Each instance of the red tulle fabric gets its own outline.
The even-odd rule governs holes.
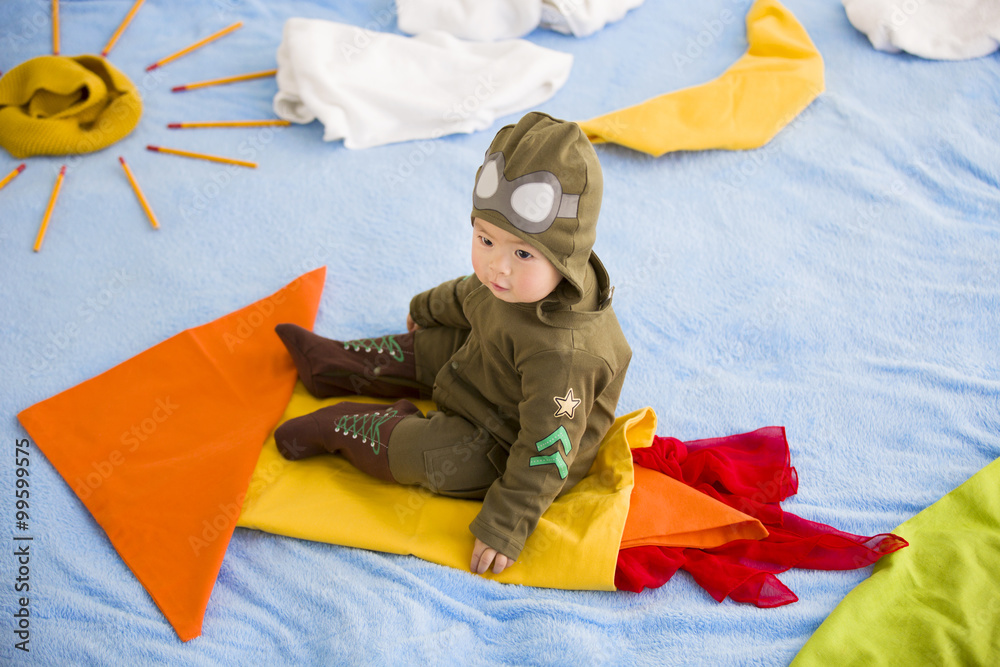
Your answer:
[[[633,450],[633,463],[665,474],[763,522],[770,535],[762,540],[738,540],[712,549],[649,546],[620,549],[615,578],[616,588],[635,592],[664,585],[679,568],[686,571],[719,603],[728,596],[735,601],[751,603],[759,607],[775,607],[797,601],[797,596],[773,575],[794,567],[829,570],[852,569],[868,566],[884,556],[908,545],[904,539],[890,533],[866,537],[843,532],[824,524],[809,521],[781,509],[778,503],[796,492],[798,483],[795,469],[791,465],[784,427],[766,427],[750,433],[683,443],[675,438],[655,437],[651,447]]]

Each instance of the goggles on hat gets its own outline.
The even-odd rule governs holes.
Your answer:
[[[510,181],[504,176],[505,159],[502,151],[488,155],[479,173],[474,190],[473,199],[476,209],[498,211],[516,228],[527,233],[541,233],[548,229],[556,218],[577,218],[580,195],[563,194],[559,179],[552,172],[546,171],[533,172]]]

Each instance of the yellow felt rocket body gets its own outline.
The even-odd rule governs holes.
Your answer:
[[[764,145],[801,112],[824,90],[824,68],[822,58],[805,30],[790,11],[775,0],[757,0],[746,16],[748,51],[719,77],[704,84],[668,93],[642,103],[578,123],[594,143],[612,142],[656,156],[672,151],[716,149],[750,149]]]
[[[468,570],[474,538],[467,528],[482,506],[481,502],[437,496],[422,488],[381,481],[358,471],[339,456],[321,456],[292,463],[281,457],[271,436],[265,444],[250,484],[237,525],[294,537],[392,553],[411,554],[432,562]],[[634,479],[630,446],[648,446],[657,428],[655,414],[648,408],[618,418],[607,435],[588,476],[549,506],[514,566],[497,576],[485,575],[503,582],[569,589],[614,590],[614,574]],[[307,413],[342,399],[316,400],[299,383],[283,420]],[[430,402],[416,402],[422,410],[434,409]]]

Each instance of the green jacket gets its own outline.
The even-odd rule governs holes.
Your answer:
[[[603,438],[612,423],[631,353],[613,310],[608,275],[597,256],[591,253],[587,269],[582,272],[582,295],[572,295],[568,303],[552,299],[532,304],[510,304],[498,299],[474,276],[452,280],[412,298],[409,314],[421,327],[446,326],[470,330],[466,342],[436,376],[433,397],[437,404],[486,429],[502,444],[507,460],[492,460],[504,474],[487,491],[481,512],[469,527],[475,536],[502,554],[516,560],[541,516],[557,496],[569,490],[588,473]]]

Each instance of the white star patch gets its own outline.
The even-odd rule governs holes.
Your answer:
[[[556,418],[566,415],[569,419],[573,419],[576,407],[583,401],[574,397],[574,393],[571,387],[565,397],[553,397],[558,409],[553,413]]]

